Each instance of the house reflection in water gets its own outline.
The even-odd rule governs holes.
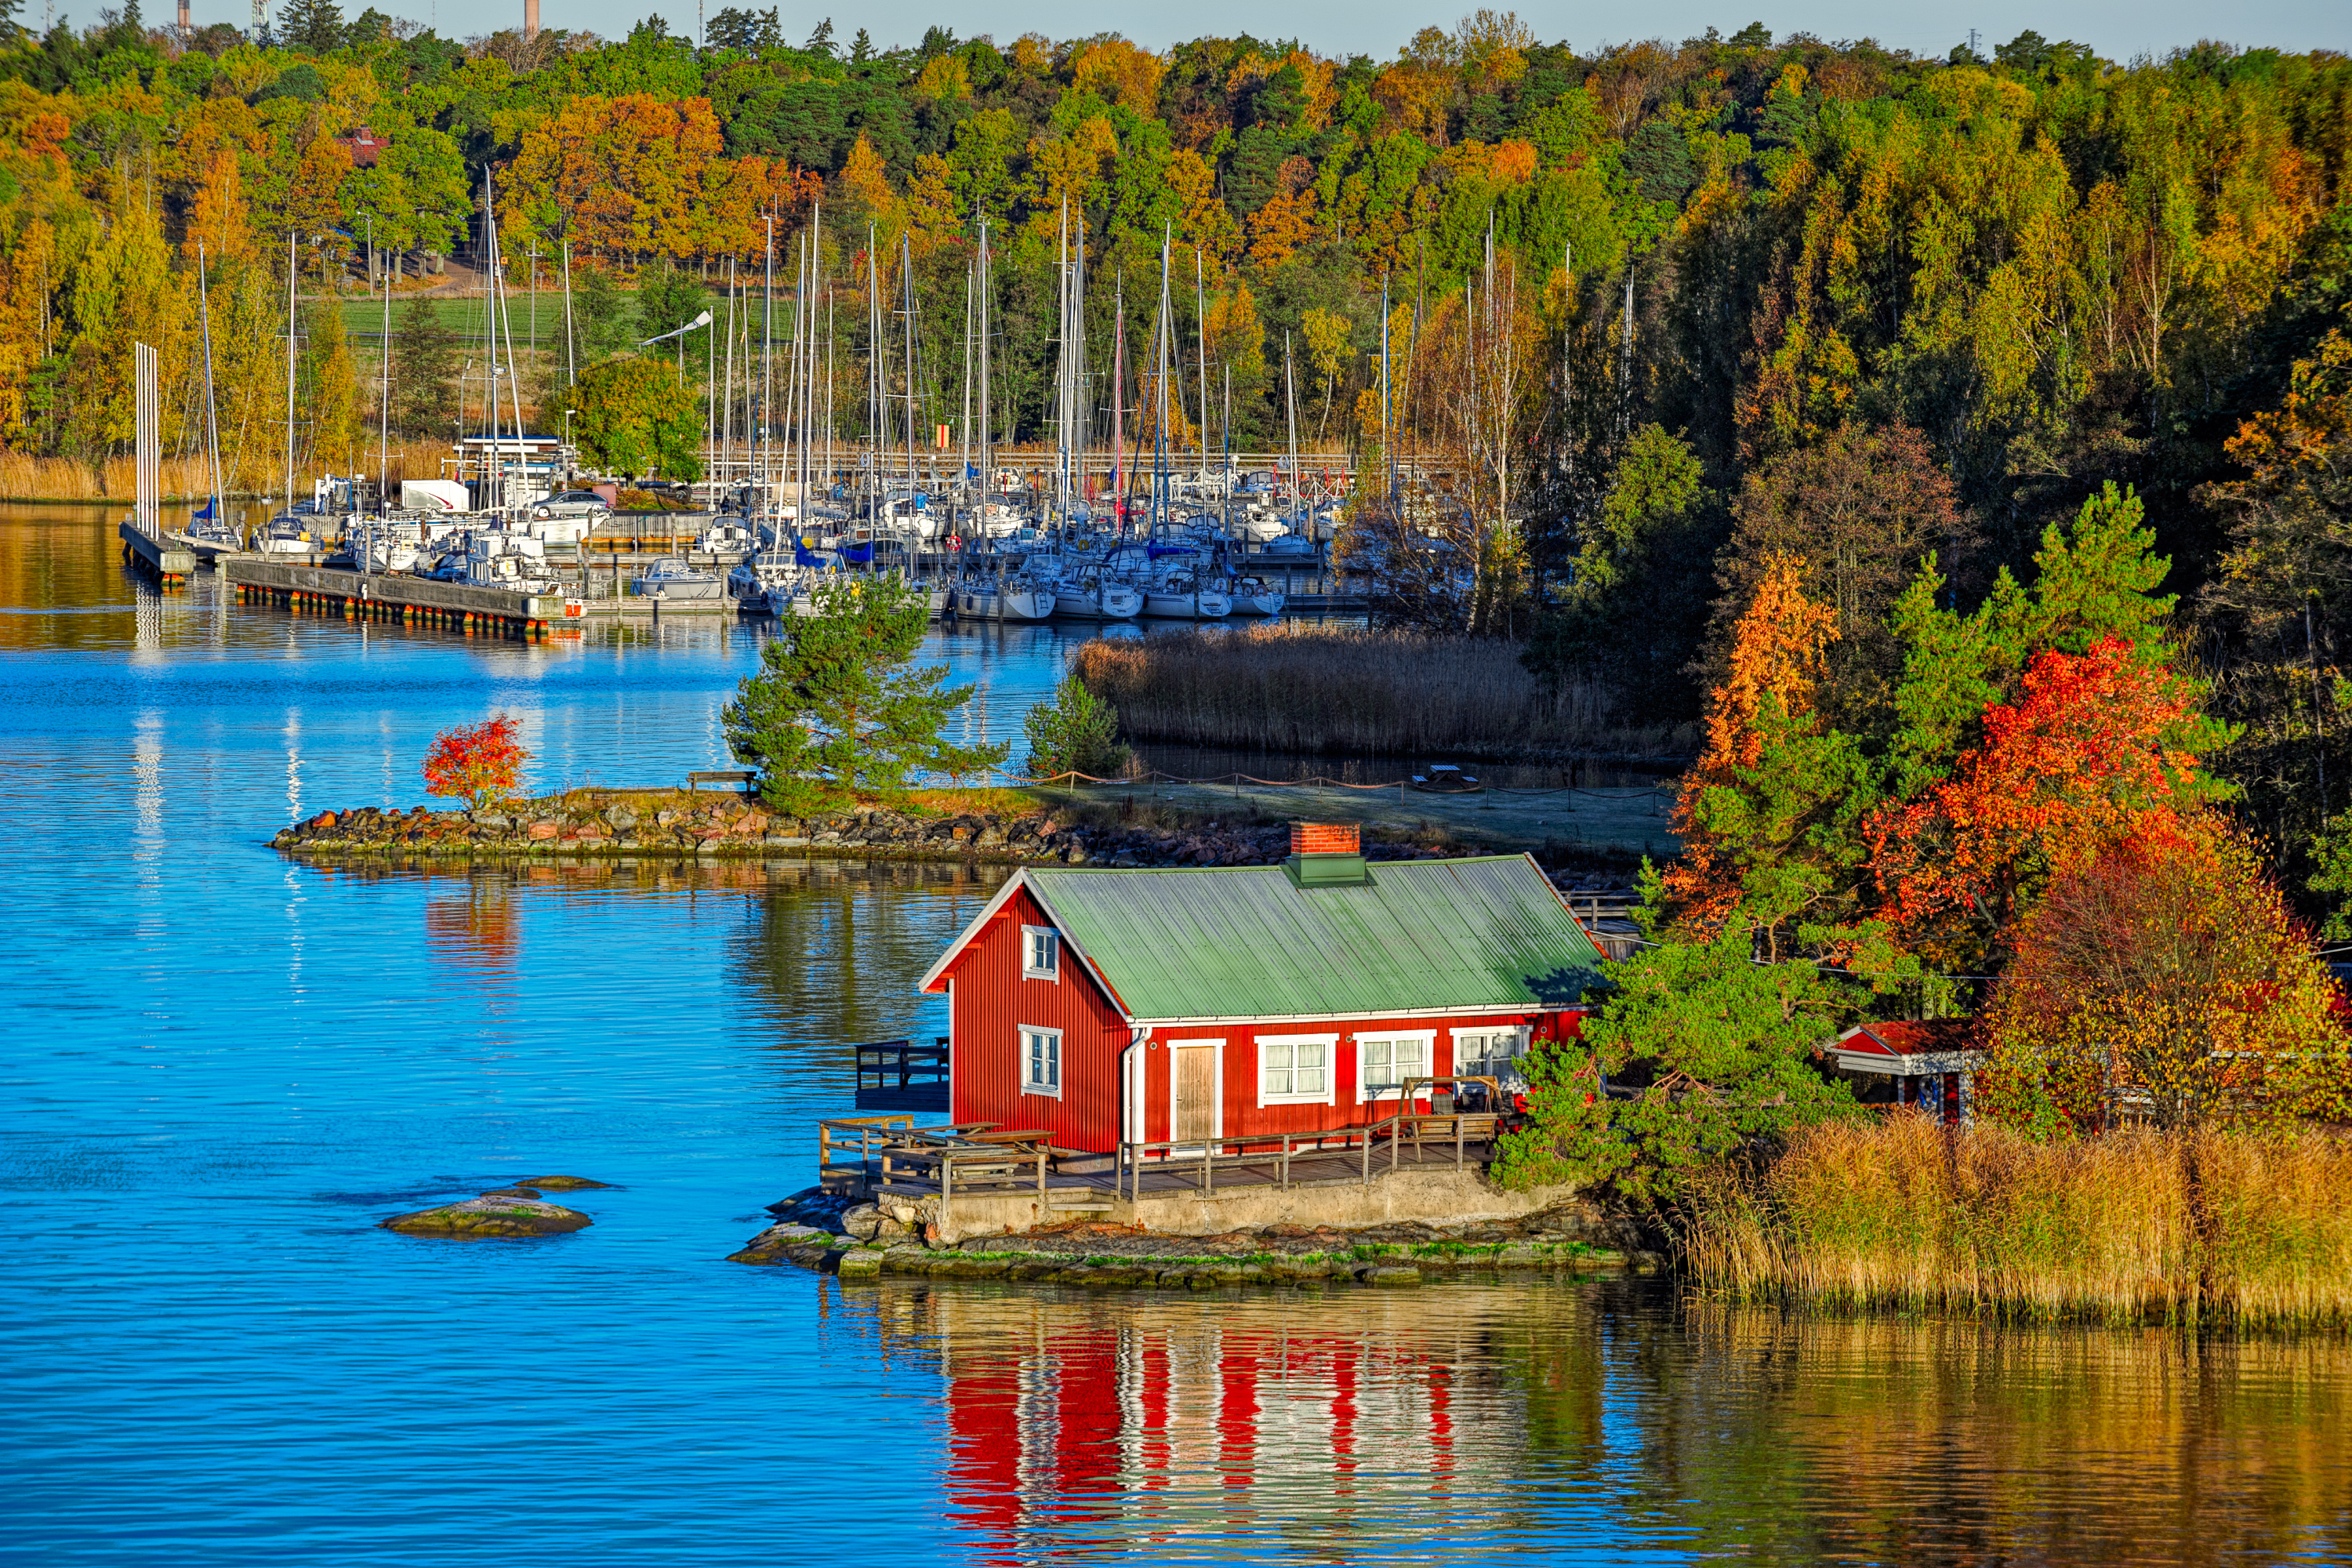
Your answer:
[[[923,1312],[941,1344],[947,1387],[947,1509],[985,1561],[1031,1562],[1043,1551],[1279,1547],[1312,1558],[1344,1556],[1367,1542],[1422,1539],[1442,1527],[1455,1544],[1500,1529],[1527,1449],[1528,1422],[1518,1379],[1499,1377],[1479,1311],[1429,1313],[1429,1302],[1348,1291],[1330,1300],[1015,1300],[950,1289],[928,1293]]]

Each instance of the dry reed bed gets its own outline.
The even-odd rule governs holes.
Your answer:
[[[1795,1297],[1841,1308],[1927,1310],[2027,1320],[2231,1325],[2247,1328],[2352,1327],[2352,1143],[2325,1133],[2129,1132],[2103,1139],[2040,1142],[1999,1126],[1975,1126],[1955,1136],[1917,1114],[1810,1129],[1759,1176],[1720,1179],[1696,1204],[1688,1237],[1688,1265],[1701,1287],[1735,1298]]]
[[[1276,621],[1243,630],[1202,629],[1152,637],[1092,641],[1079,650],[1076,669],[1090,691],[1117,707],[1122,730],[1134,738],[1249,751],[1343,753],[1381,752],[1501,759],[1597,751],[1664,757],[1685,753],[1694,739],[1686,727],[1628,728],[1610,725],[1602,692],[1579,685],[1553,696],[1518,661],[1518,643]]]
[[[96,463],[70,458],[44,458],[17,453],[0,453],[0,500],[131,503],[135,490],[134,459],[129,454],[109,457]],[[248,453],[241,466],[233,469],[225,463],[221,482],[230,495],[274,498],[282,495],[285,481],[282,449],[278,455]],[[395,488],[403,479],[440,477],[442,460],[450,452],[446,442],[417,441],[394,444],[389,454],[389,481]],[[162,494],[169,500],[194,500],[209,493],[212,482],[209,464],[200,457],[165,458],[161,464]],[[313,458],[296,465],[297,495],[307,494],[313,479],[323,473],[346,471],[342,464],[323,464]],[[370,445],[352,454],[361,474],[373,476],[377,469],[377,448]]]

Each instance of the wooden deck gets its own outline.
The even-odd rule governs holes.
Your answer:
[[[1113,1152],[1089,1153],[1053,1148],[1042,1132],[978,1125],[918,1126],[905,1114],[829,1120],[820,1123],[820,1182],[828,1191],[866,1197],[939,1198],[944,1206],[961,1196],[1033,1194],[1052,1213],[1075,1216],[1168,1199],[1187,1199],[1254,1190],[1368,1185],[1402,1173],[1481,1170],[1493,1157],[1501,1122],[1492,1114],[1400,1113],[1369,1125],[1312,1133],[1213,1140],[1205,1143],[1130,1143]]]

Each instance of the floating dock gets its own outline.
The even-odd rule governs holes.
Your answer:
[[[530,595],[503,590],[443,583],[401,574],[382,574],[272,562],[257,555],[222,556],[219,564],[223,580],[234,588],[240,602],[268,604],[299,612],[444,629],[466,634],[529,641],[545,637],[554,625],[579,623],[580,601],[559,595]]]

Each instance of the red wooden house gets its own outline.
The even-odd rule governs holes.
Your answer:
[[[920,988],[950,996],[950,1105],[954,1121],[1045,1129],[1061,1147],[1104,1153],[1125,1142],[1224,1139],[1359,1127],[1393,1113],[1403,1079],[1474,1072],[1512,1079],[1514,1060],[1532,1040],[1573,1032],[1577,1003],[1600,979],[1601,952],[1529,856],[1366,863],[1352,827],[1294,827],[1292,856],[1280,866],[1153,869],[1026,868],[1015,875],[926,973]]]

